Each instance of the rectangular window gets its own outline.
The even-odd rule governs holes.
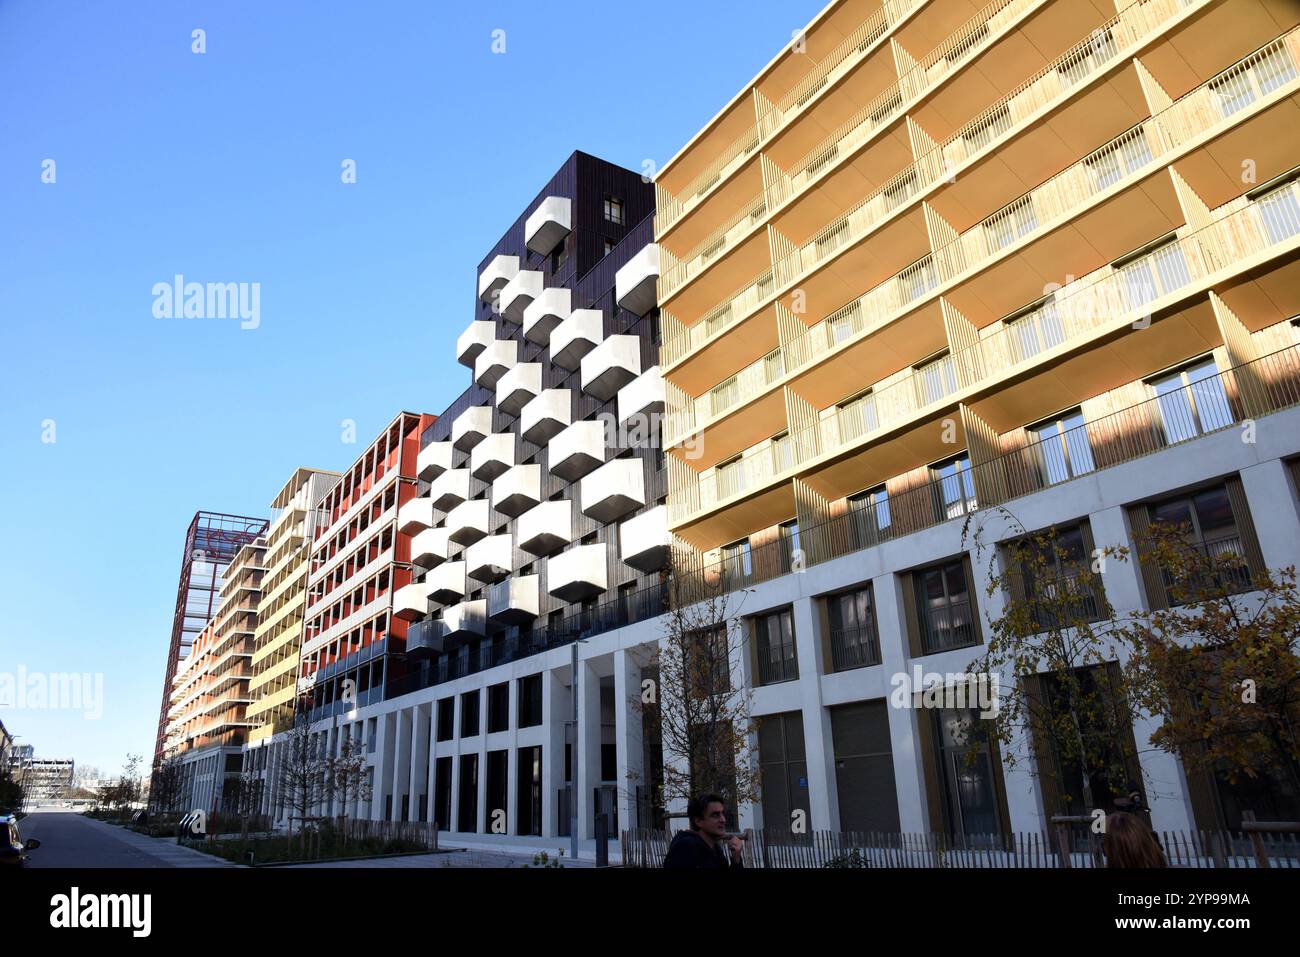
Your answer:
[[[1078,620],[1095,621],[1100,615],[1098,596],[1092,583],[1085,584],[1081,577],[1088,568],[1091,559],[1082,524],[1054,530],[1050,535],[1040,536],[1017,547],[1015,555],[1021,560],[1021,567],[1009,570],[1020,579],[1016,590],[1020,592],[1037,624],[1043,631],[1068,627]]]
[[[952,459],[930,466],[932,479],[935,483],[936,507],[941,520],[954,518],[975,510],[977,503],[970,460],[968,453],[962,453]]]
[[[477,690],[461,694],[461,737],[471,737],[479,734],[480,692]]]
[[[974,620],[976,611],[972,597],[969,593],[963,560],[960,559],[919,571],[914,575],[918,617],[924,654],[930,654],[973,645],[978,643]]]
[[[1026,195],[986,219],[983,223],[987,241],[991,251],[1001,250],[1038,227],[1038,223],[1030,196]]]
[[[848,498],[849,515],[854,534],[855,548],[862,548],[875,543],[887,537],[892,523],[887,488],[883,484],[876,487],[856,494]]]
[[[1004,330],[1009,339],[1012,354],[1016,362],[1024,361],[1062,343],[1065,338],[1063,326],[1054,297],[1050,296],[1047,300],[1003,321]]]
[[[879,424],[875,394],[869,390],[837,404],[837,415],[841,442],[852,441],[878,428]]]
[[[454,723],[455,701],[454,696],[438,700],[437,709],[437,720],[436,741],[452,741],[454,737]]]
[[[1082,412],[1078,408],[1060,414],[1027,429],[1033,443],[1033,448],[1038,464],[1040,482],[1044,485],[1055,484],[1096,470]]]
[[[791,611],[787,609],[782,611],[757,617],[753,620],[758,660],[759,683],[763,686],[798,679],[798,672]]]
[[[1224,586],[1236,590],[1250,587],[1250,571],[1244,559],[1245,551],[1226,486],[1220,485],[1202,491],[1169,499],[1150,506],[1150,519],[1152,524],[1161,523],[1185,529],[1187,543],[1209,558],[1216,559],[1229,555],[1240,557],[1241,562],[1226,572]],[[1166,589],[1173,584],[1167,571],[1163,570]]]
[[[782,568],[783,572],[790,572],[795,566],[796,559],[803,563],[803,557],[799,527],[797,519],[782,523],[779,528]]]
[[[518,679],[518,723],[520,728],[537,726],[543,724],[543,687],[541,674],[535,674]]]
[[[959,836],[967,841],[973,838],[998,835],[1001,831],[995,776],[998,772],[994,760],[986,722],[980,721],[978,710],[937,709],[932,711],[940,770],[945,830],[952,836]]]
[[[1254,198],[1254,203],[1270,243],[1280,243],[1300,232],[1300,203],[1297,199],[1297,181],[1293,178],[1291,181],[1268,189]]]
[[[957,386],[953,359],[949,353],[945,352],[915,367],[915,380],[917,384],[918,404],[924,406],[940,400],[956,391]]]
[[[502,683],[488,687],[488,714],[487,727],[488,733],[506,732],[509,728],[509,683]]]
[[[623,200],[615,197],[607,196],[604,199],[604,219],[616,225],[623,225],[625,221],[624,214],[624,205]]]
[[[728,582],[733,585],[747,581],[752,573],[752,555],[750,541],[746,538],[722,547],[722,558],[723,572]]]
[[[717,484],[717,493],[719,500],[724,499],[741,491],[744,487],[744,463],[742,457],[738,456],[729,461],[718,465],[715,470],[715,476]]]
[[[1213,356],[1195,361],[1180,369],[1154,379],[1149,383],[1156,400],[1160,421],[1167,444],[1177,443],[1230,425],[1234,420]]]
[[[1190,275],[1182,246],[1174,236],[1148,249],[1139,251],[1137,255],[1122,258],[1113,265],[1119,275],[1127,309],[1140,309],[1161,296],[1181,288],[1190,282]]]
[[[871,587],[869,585],[857,590],[827,597],[827,603],[832,669],[837,672],[880,664],[880,656],[875,621]]]

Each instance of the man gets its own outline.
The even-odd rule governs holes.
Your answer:
[[[733,835],[728,839],[726,814],[723,798],[712,792],[693,797],[688,804],[687,812],[690,828],[675,835],[664,860],[663,868],[698,869],[742,868],[743,864],[741,856],[743,845],[740,837]],[[724,842],[731,850],[731,860],[729,864],[722,848]]]

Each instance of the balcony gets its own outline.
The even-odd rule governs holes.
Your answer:
[[[448,531],[444,528],[427,528],[413,537],[411,545],[411,561],[425,568],[431,568],[445,561],[449,556],[448,542],[449,544]]]
[[[447,561],[433,569],[426,576],[425,581],[430,599],[440,604],[447,605],[460,601],[466,593],[466,560]]]
[[[470,471],[467,467],[449,470],[440,475],[431,483],[429,495],[434,507],[446,513],[470,497]]]
[[[518,418],[524,406],[541,392],[542,374],[542,363],[530,362],[518,364],[503,374],[496,384],[496,395],[497,407],[504,413]]]
[[[492,408],[488,406],[472,406],[465,409],[452,423],[452,440],[454,448],[460,451],[469,451],[486,436],[492,433]]]
[[[603,401],[607,401],[615,396],[619,390],[630,383],[641,373],[640,338],[634,335],[614,335],[607,338],[581,359],[582,391]]]
[[[523,316],[523,335],[526,340],[545,346],[549,344],[551,335],[560,324],[571,315],[572,309],[571,290],[562,287],[546,288],[525,308]]]
[[[495,479],[492,484],[491,494],[492,506],[498,512],[514,519],[536,505],[541,499],[541,467],[537,464],[521,464],[513,467]]]
[[[501,290],[499,301],[500,312],[507,319],[517,324],[522,324],[525,310],[543,291],[543,275],[540,271],[521,270]]]
[[[638,516],[623,522],[619,529],[620,557],[625,564],[642,572],[648,573],[660,570],[667,566],[671,551],[671,534],[668,529],[666,505],[659,505]]]
[[[429,595],[427,585],[421,582],[413,582],[397,589],[393,599],[393,616],[402,620],[411,621],[423,618],[428,612],[428,601]]]
[[[553,438],[549,447],[549,470],[555,475],[568,482],[574,482],[605,462],[605,430],[602,422],[595,420],[585,420],[573,423]]]
[[[487,636],[487,604],[484,599],[459,602],[444,608],[442,617],[444,642],[447,648],[455,648]]]
[[[473,579],[486,583],[492,583],[500,580],[510,574],[512,563],[512,538],[510,534],[505,533],[485,536],[465,549],[466,574]]]
[[[484,348],[495,339],[495,323],[485,320],[476,320],[471,322],[465,331],[457,339],[457,356],[460,363],[473,369],[475,361]]]
[[[494,295],[519,273],[519,256],[497,255],[488,265],[479,276],[478,293],[481,300],[485,302],[491,302]]]
[[[489,502],[485,499],[465,501],[454,507],[447,515],[446,524],[449,534],[449,539],[457,544],[464,546],[470,545],[488,534],[489,526]]]
[[[619,306],[639,316],[643,316],[657,307],[657,285],[660,273],[660,263],[659,246],[654,243],[648,243],[615,273],[616,300]]]
[[[665,385],[659,366],[654,366],[644,372],[631,382],[619,390],[617,400],[618,415],[620,422],[626,422],[635,417],[649,418],[661,415],[665,409]]]
[[[407,631],[406,652],[409,659],[424,660],[442,653],[446,650],[444,621],[438,619],[430,619],[413,623]]]
[[[435,524],[434,517],[434,505],[431,499],[426,497],[416,497],[402,504],[398,510],[398,530],[400,534],[412,535],[423,530],[431,528]]]
[[[517,362],[518,342],[510,339],[503,340],[497,339],[488,344],[476,358],[474,368],[475,382],[488,389],[494,388],[498,382]]]
[[[540,607],[539,596],[539,575],[515,576],[492,585],[488,591],[487,606],[489,619],[500,626],[526,625],[538,616]]]
[[[487,435],[472,451],[470,457],[470,467],[473,477],[486,482],[490,482],[514,466],[516,457],[516,436],[509,432]]]
[[[432,481],[444,472],[452,467],[452,458],[453,446],[450,440],[431,442],[421,449],[417,457],[417,474],[420,479],[426,481]]]
[[[597,596],[607,590],[606,544],[599,543],[574,547],[568,551],[552,556],[547,560],[548,592],[553,596],[567,602],[583,601]]]
[[[524,407],[520,415],[521,436],[527,441],[538,446],[544,445],[571,424],[572,397],[569,389],[546,389]]]
[[[595,309],[576,309],[552,331],[550,343],[551,359],[553,363],[570,371],[579,369],[582,358],[594,349],[603,339],[603,312]]]
[[[525,244],[531,251],[548,256],[552,251],[571,231],[571,213],[572,203],[569,197],[547,196],[534,212],[527,217],[525,224]]]
[[[538,557],[551,555],[568,545],[572,540],[572,503],[567,500],[549,500],[541,503],[519,516],[516,528],[519,548]]]
[[[582,479],[580,492],[583,514],[603,523],[613,522],[645,505],[644,465],[641,459],[636,457],[616,458],[598,468]]]

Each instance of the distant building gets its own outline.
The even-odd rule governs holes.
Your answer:
[[[28,802],[63,798],[72,785],[75,768],[73,759],[62,758],[37,758],[32,745],[7,746],[6,762],[12,776],[26,786]],[[7,734],[0,736],[0,743],[13,741]]]

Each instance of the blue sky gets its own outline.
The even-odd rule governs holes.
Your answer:
[[[102,718],[71,710],[0,707],[0,721],[39,751],[116,771],[129,751],[151,754],[184,530],[198,508],[259,516],[296,466],[343,469],[398,410],[438,412],[469,383],[453,354],[454,339],[469,320],[477,262],[574,148],[632,168],[669,159],[822,5],[821,0],[626,3],[252,2],[0,0],[0,525],[0,677],[20,672],[103,674]],[[259,282],[261,326],[241,331],[237,321],[154,319],[152,287],[178,273],[198,282]],[[356,420],[358,445],[341,442],[343,419]],[[339,182],[344,159],[356,162],[356,185]],[[206,53],[191,52],[194,29],[206,31]],[[505,30],[506,54],[490,51],[495,29]],[[55,183],[42,183],[43,163],[54,159]]]

